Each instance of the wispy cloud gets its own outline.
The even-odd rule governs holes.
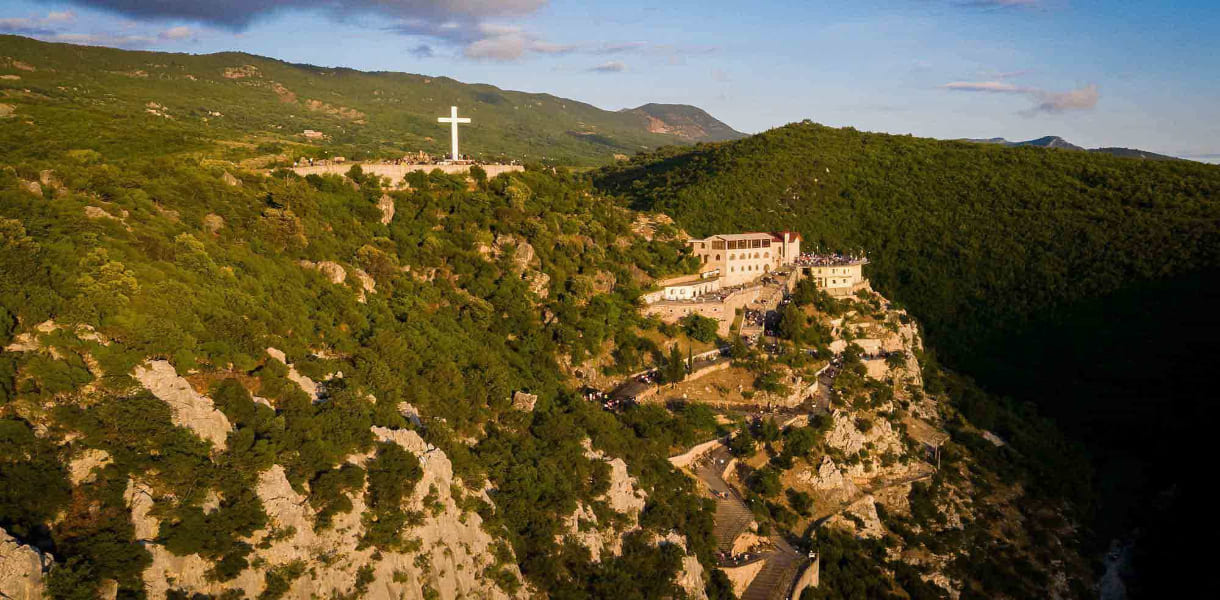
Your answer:
[[[981,82],[951,82],[940,86],[945,89],[960,91],[987,92],[996,93],[1023,93],[1031,91],[1030,89],[1021,87],[1008,83],[997,81],[985,81]]]
[[[139,20],[173,20],[197,22],[235,31],[243,30],[255,21],[279,12],[293,10],[329,10],[333,16],[341,18],[357,14],[376,14],[397,18],[413,18],[436,22],[457,19],[474,21],[530,14],[547,4],[548,0],[155,0],[68,0],[77,5],[103,10]]]
[[[0,18],[0,33],[6,33],[31,36],[38,36],[55,35],[58,27],[75,21],[76,15],[70,11],[52,11],[43,16],[8,18]]]
[[[960,81],[943,84],[940,88],[952,91],[1024,95],[1035,101],[1034,106],[1020,113],[1026,116],[1033,116],[1041,113],[1057,114],[1069,111],[1088,110],[1095,108],[1101,97],[1097,86],[1093,83],[1078,89],[1063,92],[1055,92],[1033,87],[1020,86],[1004,81],[984,81],[976,82]]]
[[[607,74],[614,73],[620,73],[627,70],[627,66],[622,61],[609,61],[587,69],[587,71],[591,72]]]
[[[48,41],[74,44],[108,46],[124,48],[143,48],[159,42],[178,42],[192,40],[196,37],[196,31],[188,26],[176,26],[157,32],[144,33],[112,32],[85,32],[71,31],[77,23],[77,15],[71,11],[52,11],[41,17],[9,18],[0,19],[0,33],[10,33],[34,37]]]
[[[1044,4],[1043,0],[967,0],[956,3],[963,6],[978,8],[1001,9],[1024,8],[1041,8]]]
[[[1060,113],[1072,110],[1089,110],[1095,108],[1100,98],[1097,85],[1091,84],[1083,88],[1059,93],[1039,91],[1035,94],[1040,100],[1040,104],[1025,112],[1029,114],[1046,113]]]
[[[175,26],[163,31],[158,34],[159,39],[170,41],[178,41],[192,39],[196,36],[194,30],[187,26]]]

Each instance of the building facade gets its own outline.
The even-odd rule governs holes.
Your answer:
[[[862,272],[862,267],[868,261],[860,259],[846,262],[812,266],[802,266],[805,276],[812,278],[819,289],[823,289],[832,296],[844,296],[849,295],[857,291],[867,284]]]
[[[730,287],[749,282],[781,266],[793,263],[800,254],[800,235],[793,232],[770,233],[719,234],[702,239],[687,240],[687,245],[701,261],[700,271],[719,270],[722,287]]]

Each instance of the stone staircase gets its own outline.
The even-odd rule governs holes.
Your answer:
[[[716,511],[714,533],[718,543],[718,549],[727,553],[731,552],[734,540],[748,529],[754,518],[752,513],[741,500],[732,495],[727,499],[718,498]]]
[[[785,600],[804,562],[804,557],[785,543],[779,542],[775,552],[768,554],[763,568],[743,593],[740,600]]]

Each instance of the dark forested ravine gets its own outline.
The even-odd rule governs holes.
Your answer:
[[[1113,537],[1142,525],[1147,539],[1135,563],[1146,585],[1133,581],[1135,592],[1175,582],[1161,557],[1185,541],[1172,532],[1185,513],[1165,506],[1190,506],[1205,432],[1197,429],[1211,387],[1206,378],[1220,357],[1217,345],[1217,270],[1220,266],[1220,167],[1184,161],[1158,162],[1038,148],[1004,148],[828,128],[807,122],[783,127],[738,142],[662,149],[597,172],[595,185],[636,208],[665,212],[693,235],[742,230],[799,229],[809,246],[838,251],[866,251],[872,261],[867,273],[877,289],[908,309],[926,325],[930,342],[942,362],[975,378],[985,390],[1010,397],[1024,419],[1050,417],[1088,452],[1097,475],[1089,481],[1055,481],[1055,449],[1046,447],[1047,483],[1097,498],[1094,526],[1096,553]],[[996,411],[994,403],[965,399],[960,407],[977,424],[1010,436],[1018,424]]]

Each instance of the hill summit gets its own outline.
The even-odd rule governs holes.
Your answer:
[[[633,109],[624,109],[625,113],[643,115],[648,121],[648,130],[653,133],[668,134],[693,142],[706,141],[729,141],[743,138],[748,135],[733,129],[698,107],[681,104],[667,104],[649,103]]]
[[[1010,147],[1034,147],[1089,152],[1107,154],[1127,158],[1135,158],[1151,160],[1182,160],[1176,157],[1135,149],[1116,147],[1108,147],[1089,149],[1073,144],[1058,136],[1045,136],[1037,139],[1017,142],[1010,141],[1004,138],[968,139],[959,140],[976,143],[992,144]]]
[[[744,136],[699,109],[688,105],[647,105],[627,111],[605,110],[580,101],[544,94],[519,92],[437,76],[392,72],[370,72],[292,63],[244,53],[230,52],[204,55],[135,51],[49,43],[5,34],[0,39],[0,90],[2,117],[27,126],[8,128],[0,158],[7,162],[60,143],[100,152],[109,158],[200,149],[217,140],[248,142],[253,137],[269,144],[301,144],[315,147],[316,153],[297,151],[296,156],[392,157],[421,151],[439,155],[448,151],[448,132],[435,122],[454,105],[474,123],[461,133],[467,149],[476,160],[512,159],[553,164],[592,165],[609,163],[614,157],[669,145],[740,138]],[[81,131],[105,132],[101,135],[80,135]]]

